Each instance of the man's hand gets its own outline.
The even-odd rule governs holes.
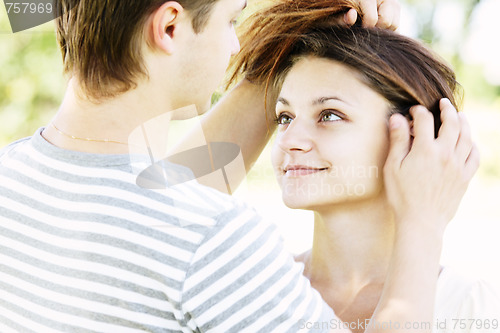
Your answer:
[[[393,115],[390,120],[390,134],[391,146],[384,170],[385,183],[389,201],[394,210],[398,222],[416,221],[421,225],[436,229],[441,232],[454,215],[472,177],[479,167],[479,154],[477,148],[472,142],[469,125],[463,114],[457,112],[448,99],[441,99],[440,104],[442,124],[436,139],[434,139],[434,126],[432,114],[425,108],[421,106],[413,107],[410,112],[414,120],[414,140],[410,145],[410,129],[407,120],[399,114]]]
[[[361,13],[363,26],[368,27],[378,27],[392,30],[396,30],[399,26],[401,8],[398,0],[355,0],[361,9]],[[344,20],[347,25],[352,25],[356,22],[358,14],[354,8],[344,15]]]

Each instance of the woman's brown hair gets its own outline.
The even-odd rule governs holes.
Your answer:
[[[235,58],[233,80],[241,73],[252,82],[277,88],[297,59],[306,56],[314,56],[335,60],[360,72],[365,79],[365,83],[392,103],[395,112],[407,114],[411,106],[419,104],[424,106],[434,113],[436,134],[440,125],[439,99],[447,97],[457,109],[459,87],[452,69],[420,42],[391,31],[374,28],[364,28],[357,24],[351,27],[346,27],[339,24],[343,15],[351,8],[359,9],[350,0],[336,1],[334,5],[331,0],[281,0],[276,4],[250,17],[243,35],[241,53]]]

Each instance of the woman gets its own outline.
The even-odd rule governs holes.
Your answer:
[[[292,0],[281,2],[255,15],[246,33],[236,67],[246,73],[248,79],[258,82],[267,82],[271,92],[277,92],[276,107],[277,134],[272,155],[272,160],[285,204],[291,208],[315,211],[313,248],[296,259],[304,264],[304,274],[341,319],[354,331],[363,332],[363,323],[372,316],[382,291],[394,242],[394,218],[387,196],[382,172],[389,148],[388,119],[393,113],[400,113],[410,120],[415,110],[409,111],[412,105],[422,105],[433,113],[435,121],[434,131],[437,138],[440,127],[439,101],[459,107],[459,88],[452,70],[436,56],[418,42],[392,32],[356,26],[349,28],[336,25],[336,15],[344,13],[352,4],[333,9],[328,1]],[[491,332],[499,330],[500,302],[488,285],[481,281],[466,279],[444,266],[438,281],[433,330],[437,332]],[[262,39],[253,38],[257,33],[267,37]],[[278,50],[270,56],[269,50]]]

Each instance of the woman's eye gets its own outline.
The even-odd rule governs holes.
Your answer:
[[[289,116],[285,114],[280,114],[276,119],[276,123],[279,125],[285,125],[290,124],[293,119]]]
[[[321,121],[324,122],[328,122],[341,120],[343,119],[334,113],[332,112],[323,112],[321,116]]]

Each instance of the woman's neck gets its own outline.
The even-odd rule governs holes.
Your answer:
[[[340,207],[331,207],[326,210],[316,211],[315,216],[314,238],[312,251],[304,258],[306,267],[305,274],[311,281],[312,285],[318,289],[335,290],[336,294],[331,296],[340,299],[346,299],[356,296],[362,289],[376,287],[381,289],[385,279],[393,247],[394,233],[394,220],[385,198],[381,197],[360,202],[344,204]]]

